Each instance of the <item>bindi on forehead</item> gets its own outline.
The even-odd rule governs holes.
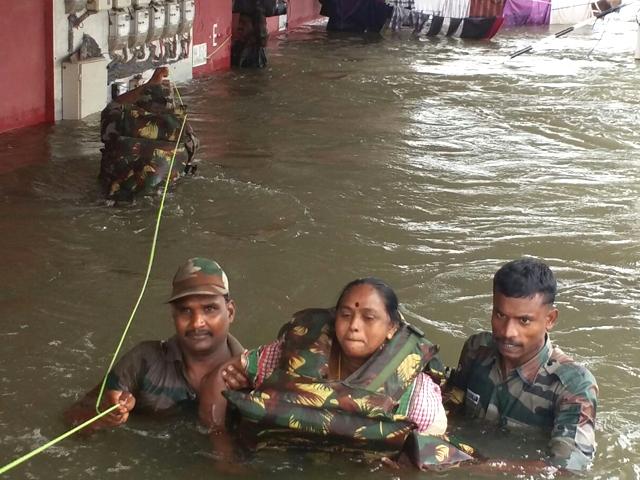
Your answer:
[[[356,302],[355,305],[355,307],[359,307],[360,306],[359,302]]]

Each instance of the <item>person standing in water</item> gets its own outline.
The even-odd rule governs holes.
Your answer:
[[[548,456],[542,460],[490,461],[483,465],[493,471],[499,470],[517,474],[528,474],[558,469],[580,471],[588,468],[594,456],[596,443],[594,433],[596,416],[598,388],[595,379],[588,369],[578,364],[550,341],[549,333],[557,323],[558,311],[554,304],[557,291],[557,282],[551,269],[541,261],[530,257],[505,263],[495,274],[493,281],[493,306],[491,318],[492,331],[472,335],[465,343],[456,369],[449,380],[445,391],[446,403],[453,411],[464,413],[466,419],[480,419],[506,429],[535,427],[549,432]]]
[[[120,407],[88,427],[91,430],[122,425],[127,421],[132,411],[163,412],[190,409],[196,411],[201,389],[202,380],[211,370],[244,350],[241,345],[228,331],[235,318],[236,304],[229,296],[229,284],[225,273],[216,261],[198,257],[190,259],[178,269],[174,277],[172,293],[169,302],[176,333],[170,339],[163,341],[144,341],[125,354],[108,374],[101,411],[118,403]],[[95,405],[99,388],[98,385],[65,412],[66,421],[75,426],[95,416]]]
[[[210,374],[204,382],[199,410],[201,421],[213,430],[214,449],[232,463],[234,451],[225,435],[226,409],[222,407],[228,402],[244,421],[261,431],[278,431],[295,443],[298,438],[309,436],[321,443],[325,439],[340,439],[341,446],[346,447],[356,444],[365,448],[384,443],[386,451],[405,452],[417,467],[426,468],[460,462],[472,458],[438,436],[445,432],[447,424],[439,387],[424,371],[437,352],[437,347],[428,342],[420,331],[403,321],[398,309],[398,300],[392,289],[379,279],[369,277],[352,281],[341,291],[335,309],[309,309],[296,313],[291,321],[283,326],[275,342],[244,353]],[[227,387],[238,388],[250,386],[251,391],[224,391]]]

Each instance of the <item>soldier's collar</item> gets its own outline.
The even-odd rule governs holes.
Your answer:
[[[177,362],[183,363],[183,358],[182,353],[180,347],[178,343],[177,335],[173,335],[172,337],[167,340],[163,342],[165,349],[166,354],[165,358],[168,363],[172,363]]]
[[[551,352],[551,342],[548,335],[545,335],[545,341],[543,345],[536,355],[526,363],[516,369],[517,373],[525,383],[532,385],[535,381],[540,370],[549,360]]]

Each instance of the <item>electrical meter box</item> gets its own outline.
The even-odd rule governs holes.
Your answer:
[[[87,7],[87,1],[85,0],[65,0],[65,13],[68,14],[74,13],[83,10]]]
[[[195,0],[184,0],[181,4],[181,19],[178,31],[179,34],[184,34],[189,33],[193,25],[194,20],[195,16]]]
[[[126,47],[128,43],[129,35],[131,28],[131,16],[127,13],[113,10],[109,12],[109,51],[111,52]]]
[[[74,63],[66,62],[62,63],[62,113],[63,119],[77,120],[102,110],[107,103],[107,68],[108,60],[104,58],[93,58]]]
[[[166,13],[166,18],[165,27],[163,35],[164,38],[174,37],[178,32],[179,27],[180,23],[181,14],[180,5],[176,3],[165,3]]]
[[[149,12],[149,29],[147,38],[147,42],[151,42],[156,41],[162,38],[165,26],[166,18],[166,9],[164,5],[157,5],[153,4],[148,10]]]
[[[132,3],[134,7],[139,8],[144,8],[148,7],[151,2],[151,0],[132,0]]]
[[[97,12],[95,11],[110,10],[113,6],[112,0],[87,0],[87,4],[86,6],[87,10]]]
[[[150,21],[149,10],[147,9],[137,9],[132,12],[131,19],[131,25],[129,37],[129,47],[135,47],[144,45],[146,43],[149,30]]]
[[[113,2],[113,8],[118,9],[122,9],[131,7],[131,0],[112,0]]]

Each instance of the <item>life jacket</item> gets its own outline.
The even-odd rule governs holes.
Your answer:
[[[473,458],[442,438],[418,434],[415,430],[415,424],[405,416],[397,414],[400,399],[437,352],[437,347],[428,342],[419,330],[403,321],[391,340],[369,358],[363,366],[343,381],[328,380],[330,352],[335,335],[334,324],[335,312],[331,309],[308,309],[295,314],[292,321],[283,327],[280,336],[283,340],[282,354],[279,365],[260,387],[249,392],[227,391],[224,395],[243,420],[252,422],[262,429],[283,428],[305,436],[310,434],[326,438],[337,438],[353,447],[399,452],[406,446],[405,450],[420,468],[451,464]]]
[[[173,182],[183,173],[188,173],[192,165],[192,160],[199,143],[189,124],[186,124],[179,144],[178,138],[186,113],[185,107],[175,105],[170,88],[166,85],[151,85],[146,87],[143,94],[135,104],[122,104],[112,101],[101,113],[101,138],[105,145],[103,149],[99,177],[108,200],[131,200],[137,193],[150,193],[162,186],[168,175]],[[176,148],[174,167],[169,173],[169,168],[174,152]]]

